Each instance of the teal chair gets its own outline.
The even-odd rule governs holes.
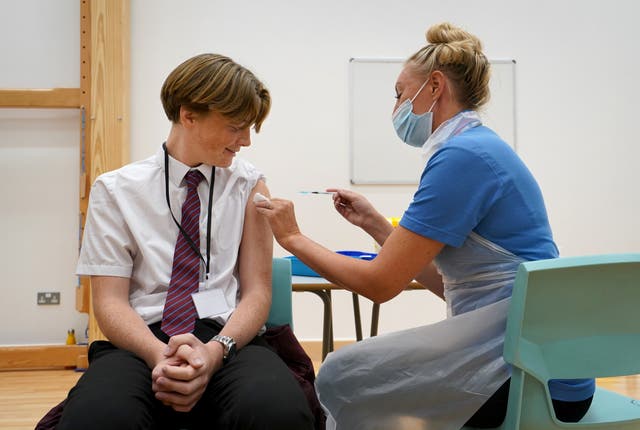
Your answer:
[[[553,259],[521,264],[516,277],[508,318],[504,350],[504,358],[513,366],[506,420],[500,428],[506,430],[586,429],[591,430],[640,430],[640,401],[597,387],[589,413],[578,423],[562,423],[555,418],[547,384],[549,379],[569,379],[631,375],[640,374],[640,254],[622,254]]]
[[[293,331],[292,300],[292,277],[291,264],[290,260],[283,258],[273,258],[272,279],[272,303],[267,322],[267,327],[271,327],[275,326],[288,324]]]

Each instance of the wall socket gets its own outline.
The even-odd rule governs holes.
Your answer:
[[[60,305],[60,292],[37,292],[37,305]]]

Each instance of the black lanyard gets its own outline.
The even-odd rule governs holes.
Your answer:
[[[166,142],[164,142],[162,146],[164,151],[165,177],[165,191],[167,204],[172,217],[179,230],[190,246],[192,250],[196,253],[205,265],[205,275],[207,280],[210,270],[210,254],[211,232],[211,226],[213,194],[215,178],[215,166],[212,166],[212,168],[209,190],[206,243],[207,257],[206,262],[200,251],[191,238],[176,219],[171,208],[169,193],[169,155],[166,146]]]

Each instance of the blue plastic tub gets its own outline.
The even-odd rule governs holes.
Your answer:
[[[311,268],[301,261],[295,256],[289,256],[284,258],[291,259],[292,271],[292,275],[305,276],[320,277],[320,275],[311,269]],[[358,251],[335,251],[339,254],[355,258],[366,260],[372,260],[378,255],[374,253],[369,253]]]

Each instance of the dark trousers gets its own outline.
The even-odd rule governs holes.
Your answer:
[[[144,361],[132,353],[115,347],[110,342],[98,341],[92,343],[89,352],[90,366],[70,392],[57,430],[78,429],[112,430],[137,429],[169,430],[186,428],[191,430],[202,429],[313,429],[313,418],[302,390],[284,363],[269,347],[261,337],[256,337],[251,343],[239,350],[236,357],[214,374],[203,396],[194,408],[188,413],[177,412],[155,399],[151,386],[151,371]],[[197,320],[193,334],[205,343],[221,330],[221,326],[211,321]],[[168,341],[167,336],[161,332],[158,323],[150,326],[155,335],[164,342]]]
[[[510,379],[508,379],[467,422],[466,425],[478,428],[495,428],[500,426],[505,419],[506,415],[510,383]],[[587,412],[592,401],[592,397],[582,401],[570,402],[551,399],[557,419],[564,422],[578,422]]]

